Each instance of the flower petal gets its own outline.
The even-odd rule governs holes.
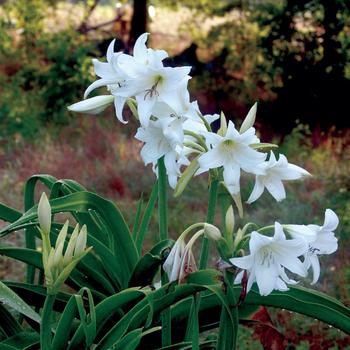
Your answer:
[[[248,203],[250,204],[255,201],[261,196],[264,191],[264,186],[259,176],[256,176],[256,179],[255,184],[253,190],[248,199],[247,202]]]
[[[111,104],[113,103],[115,97],[111,95],[100,95],[102,96],[97,96],[78,102],[67,107],[70,111],[81,113],[93,114],[93,115],[97,114],[101,112]]]

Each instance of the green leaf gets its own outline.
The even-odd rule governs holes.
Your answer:
[[[40,316],[21,298],[13,291],[2,282],[0,280],[0,301],[4,304],[12,308],[18,312],[24,315],[37,322],[40,322]]]
[[[82,288],[81,293],[74,295],[79,314],[82,326],[85,336],[86,347],[90,347],[92,344],[96,335],[96,312],[94,303],[91,292],[88,288]],[[89,310],[89,314],[86,313],[84,306],[83,297],[82,297],[84,292],[86,292],[88,297]]]
[[[77,192],[66,196],[52,200],[51,205],[53,213],[66,212],[88,212],[91,208],[100,214],[110,231],[114,235],[110,237],[113,243],[113,254],[118,264],[124,268],[121,271],[121,278],[124,288],[127,284],[133,269],[137,262],[138,258],[138,253],[128,228],[119,210],[115,207],[113,203],[100,197],[95,194],[88,192]],[[0,231],[0,235],[3,236],[15,230],[36,224],[37,216],[37,208],[36,205],[15,222]]]
[[[9,337],[16,334],[21,332],[22,331],[22,327],[21,326],[7,309],[1,304],[0,305],[0,328],[4,334],[8,337]]]
[[[140,227],[137,233],[135,243],[139,254],[141,254],[144,238],[149,226],[157,198],[158,192],[158,182],[157,180],[153,186],[151,194],[143,215],[142,220],[140,224]]]
[[[132,236],[136,241],[136,237],[138,233],[140,221],[142,209],[143,203],[143,194],[142,192],[137,206],[137,207],[133,224]]]
[[[32,346],[39,343],[39,335],[38,333],[28,332],[21,332],[9,338],[4,341],[0,342],[0,349],[3,350],[16,350],[23,349],[32,348]]]
[[[159,268],[162,263],[164,259],[164,253],[170,250],[175,241],[168,239],[158,243],[152,248],[150,252],[146,253],[138,262],[134,270],[129,282],[129,287],[138,286],[146,286],[151,284],[155,276],[159,270]]]
[[[136,288],[131,288],[123,291],[115,295],[106,298],[96,306],[96,313],[97,335],[102,328],[111,317],[118,315],[118,311],[120,313],[122,307],[127,305],[131,302],[133,302],[144,298],[145,292]],[[69,345],[68,349],[76,349],[80,347],[84,339],[84,335],[82,325],[75,333]]]
[[[22,215],[22,213],[12,208],[1,203],[0,204],[0,219],[7,222],[14,222],[19,219]]]

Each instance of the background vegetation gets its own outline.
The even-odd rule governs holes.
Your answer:
[[[324,260],[323,279],[314,287],[337,297],[350,306],[350,257],[348,248],[350,229],[350,159],[347,100],[350,81],[350,12],[347,0],[281,1],[215,1],[203,0],[118,2],[104,1],[7,0],[0,2],[0,201],[20,209],[24,181],[33,173],[48,173],[60,178],[73,178],[87,187],[118,202],[126,216],[131,216],[141,193],[147,195],[154,178],[150,169],[145,170],[139,158],[140,145],[133,139],[133,124],[121,131],[111,109],[97,118],[70,114],[65,106],[81,99],[84,89],[94,78],[91,63],[91,57],[103,57],[110,38],[118,36],[120,48],[127,51],[137,36],[147,28],[151,33],[152,46],[165,48],[170,52],[169,65],[188,64],[193,66],[190,90],[206,114],[224,110],[226,116],[235,120],[243,117],[253,101],[259,100],[258,128],[264,142],[276,138],[282,143],[281,150],[292,162],[302,165],[314,175],[310,181],[288,185],[288,196],[282,206],[272,202],[268,194],[251,207],[249,214],[263,224],[277,219],[285,223],[322,223],[324,209],[333,208],[342,219],[337,233],[340,249],[334,257]],[[241,335],[242,349],[258,348],[258,343],[252,343],[251,332],[264,345],[272,326],[287,339],[291,349],[350,349],[350,338],[315,321],[280,312],[270,311],[269,321],[263,313],[256,317],[265,317],[266,330],[249,325]],[[192,183],[177,203],[172,205],[170,220],[171,234],[175,237],[186,225],[204,218],[203,193],[207,185],[205,177]],[[0,256],[0,277],[21,279],[23,268]],[[23,240],[22,232],[12,235],[8,243],[15,244]],[[148,237],[152,244],[152,225]]]

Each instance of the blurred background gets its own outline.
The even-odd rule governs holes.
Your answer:
[[[118,38],[116,48],[129,53],[136,38],[145,31],[150,32],[150,46],[167,50],[170,56],[166,61],[168,66],[192,65],[189,88],[193,99],[197,99],[203,113],[223,112],[236,123],[240,123],[253,103],[258,100],[257,129],[264,142],[278,142],[290,161],[304,167],[314,175],[312,179],[287,185],[287,199],[279,205],[266,194],[248,209],[248,216],[260,224],[270,224],[277,219],[282,223],[322,223],[325,208],[333,208],[342,220],[337,234],[341,246],[335,255],[322,259],[323,275],[316,288],[334,296],[350,306],[350,255],[348,247],[350,242],[350,141],[348,100],[350,96],[350,0],[344,0],[283,0],[146,0],[124,1],[96,0],[76,1],[34,0],[0,0],[0,201],[23,210],[22,196],[25,180],[34,173],[48,173],[57,177],[75,179],[88,188],[115,201],[127,217],[133,217],[140,193],[149,194],[154,178],[150,169],[145,169],[139,157],[140,144],[133,139],[136,125],[132,120],[126,127],[118,123],[112,109],[97,117],[72,114],[67,111],[67,105],[81,100],[86,87],[95,80],[91,58],[104,58],[109,41]],[[284,312],[275,313],[271,310],[274,326],[291,344],[290,349],[350,349],[350,338],[315,321]],[[202,177],[192,183],[179,200],[171,200],[170,228],[174,238],[189,224],[202,220],[205,214],[206,178]],[[0,256],[0,278],[21,279],[23,268]],[[253,332],[255,338],[264,337],[258,329],[248,329],[240,335],[243,348],[259,349],[260,345],[250,338]],[[254,183],[249,178],[244,184],[243,198],[247,198]],[[23,234],[12,235],[7,244],[22,244]],[[150,245],[152,240],[155,221],[150,230]]]

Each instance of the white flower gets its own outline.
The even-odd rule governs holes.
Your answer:
[[[287,159],[284,155],[280,154],[277,162],[275,155],[271,150],[269,160],[263,163],[265,174],[261,174],[256,176],[256,180],[255,185],[251,194],[247,202],[251,203],[258,199],[262,195],[265,187],[276,200],[279,201],[283,200],[286,196],[285,190],[283,185],[282,180],[294,180],[311,175],[307,171],[300,167],[293,164],[288,163]]]
[[[225,186],[232,195],[239,193],[240,189],[239,180],[240,182],[240,170],[242,169],[247,172],[255,174],[263,174],[264,171],[260,164],[265,160],[266,155],[255,150],[250,147],[251,144],[259,143],[259,139],[255,135],[255,129],[251,127],[248,130],[241,134],[236,130],[233,123],[229,121],[225,137],[214,133],[206,133],[206,143],[207,141],[209,151],[200,156],[198,160],[200,166],[199,173],[223,166],[224,169],[223,174]]]
[[[135,136],[135,138],[145,143],[141,151],[141,156],[145,164],[153,164],[153,169],[157,174],[157,161],[163,156],[169,183],[172,188],[176,187],[177,179],[181,174],[180,169],[182,165],[189,165],[189,160],[185,157],[183,147],[184,133],[182,127],[182,121],[178,118],[172,117],[150,121],[148,127],[140,126]]]
[[[172,282],[178,279],[179,277],[181,265],[182,260],[185,249],[185,241],[179,238],[175,243],[163,265],[163,268],[165,272],[166,272],[168,276],[169,282]]]
[[[232,264],[242,269],[247,270],[248,274],[248,278],[247,291],[249,291],[253,283],[256,281],[261,295],[269,295],[274,289],[283,290],[288,290],[286,283],[295,283],[295,281],[289,279],[284,270],[285,268],[298,275],[305,276],[306,272],[304,265],[298,258],[306,252],[308,248],[305,239],[293,239],[287,240],[280,224],[276,221],[275,226],[275,232],[273,237],[267,237],[255,231],[251,233],[251,237],[249,243],[250,255],[229,259]],[[240,282],[243,274],[241,273],[235,281]]]
[[[338,243],[333,231],[338,227],[339,220],[336,214],[328,208],[325,213],[325,217],[323,226],[313,225],[286,225],[284,226],[286,230],[292,237],[305,239],[309,245],[309,249],[304,256],[304,263],[307,270],[311,267],[313,271],[313,277],[312,284],[316,283],[320,274],[320,266],[318,256],[321,255],[328,255],[334,253],[338,247]]]
[[[191,68],[187,66],[174,68],[163,66],[162,60],[167,57],[167,53],[162,50],[154,50],[146,47],[145,43],[147,39],[148,33],[143,33],[137,40],[135,44],[133,56],[125,54],[120,54],[117,59],[118,68],[127,76],[123,85],[113,94],[116,96],[127,98],[133,96],[135,97],[138,105],[138,114],[140,119],[141,125],[147,126],[153,111],[154,104],[159,101],[165,102],[171,106],[179,103],[176,101],[179,97],[176,92],[179,85],[188,81]]]
[[[121,53],[114,53],[114,48],[115,40],[113,40],[108,47],[106,57],[108,62],[101,62],[97,59],[93,59],[94,70],[99,79],[92,83],[86,90],[84,94],[84,98],[85,100],[74,104],[68,107],[69,110],[76,112],[92,114],[97,114],[104,110],[108,105],[114,102],[116,110],[116,115],[121,122],[126,123],[122,116],[122,110],[127,98],[114,94],[120,87],[125,85],[125,75],[122,70],[121,71],[116,63],[118,58]],[[87,97],[93,90],[102,86],[106,86],[113,96],[108,95],[98,96],[87,99]]]

